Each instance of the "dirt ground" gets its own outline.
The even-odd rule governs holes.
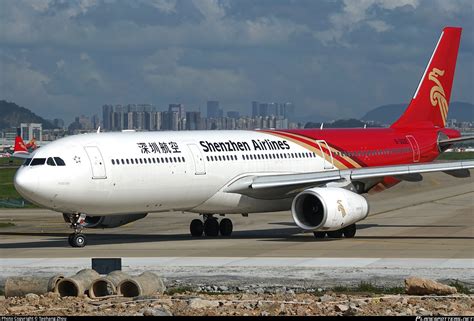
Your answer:
[[[306,293],[294,293],[290,292],[271,294],[267,293],[257,294],[242,293],[232,294],[212,294],[188,292],[136,298],[111,297],[98,300],[92,300],[87,297],[60,297],[54,293],[43,295],[28,294],[25,298],[8,298],[0,297],[0,315],[55,315],[59,316],[82,315],[107,315],[134,316],[143,315],[150,316],[181,315],[185,316],[200,315],[212,316],[217,315],[259,316],[290,315],[390,315],[398,316],[411,315],[429,316],[452,315],[474,316],[473,295],[460,294],[448,296],[419,296],[397,295],[345,294],[329,292],[324,294]]]

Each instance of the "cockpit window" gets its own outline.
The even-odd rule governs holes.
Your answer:
[[[31,162],[32,159],[31,158],[27,158],[27,160],[26,158],[23,164],[23,166],[28,166]]]
[[[55,163],[56,161],[57,166],[64,166],[66,165],[62,158],[58,157],[54,157]]]
[[[56,165],[52,157],[49,157],[47,160],[47,165],[53,166],[57,166]]]
[[[30,166],[44,165],[46,160],[45,158],[35,158],[31,161]]]

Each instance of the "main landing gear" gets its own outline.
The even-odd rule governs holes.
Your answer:
[[[191,235],[194,237],[200,237],[204,234],[206,236],[212,237],[216,237],[220,234],[222,236],[231,236],[233,229],[233,225],[231,219],[225,218],[220,221],[211,214],[203,214],[204,222],[199,219],[195,219],[191,221],[190,228]]]
[[[81,233],[83,229],[83,223],[86,216],[85,214],[66,214],[63,216],[68,218],[70,222],[70,228],[74,229],[74,233],[70,234],[68,238],[68,242],[71,247],[84,247],[87,243],[87,241],[84,234]]]
[[[330,238],[341,238],[343,237],[348,238],[352,238],[355,236],[357,228],[356,229],[356,224],[352,224],[342,229],[334,231],[325,232],[317,231],[313,232],[316,239],[322,239],[326,237],[326,235]]]

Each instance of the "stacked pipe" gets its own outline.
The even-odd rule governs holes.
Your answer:
[[[29,293],[31,293],[39,295],[54,291],[57,285],[65,276],[58,274],[51,277],[40,277],[30,276],[10,277],[6,279],[5,286],[5,297],[24,296]]]
[[[84,269],[79,271],[76,275],[66,278],[62,279],[57,285],[55,290],[61,297],[68,296],[80,296],[86,294],[86,292],[90,287],[93,281],[99,278],[100,276],[95,270],[89,269]]]
[[[29,293],[39,294],[44,294],[48,292],[57,292],[61,297],[89,295],[92,298],[96,298],[113,295],[121,295],[127,297],[133,297],[159,294],[163,294],[166,288],[161,278],[153,272],[145,272],[137,276],[132,276],[120,271],[114,271],[105,276],[101,277],[97,272],[91,269],[82,269],[74,275],[66,278],[62,275],[58,274],[51,277],[36,277],[32,276],[14,277],[7,278],[5,285],[5,297],[24,296]]]
[[[122,295],[125,297],[133,297],[149,295],[156,294],[156,293],[163,294],[166,288],[162,280],[159,276],[154,273],[150,272],[145,272],[140,275],[128,278],[123,280],[119,283],[117,287],[117,291],[118,295]]]
[[[91,298],[95,298],[113,295],[117,293],[117,287],[120,282],[131,277],[129,275],[120,271],[113,271],[106,276],[95,280],[92,284],[89,289],[89,295]]]

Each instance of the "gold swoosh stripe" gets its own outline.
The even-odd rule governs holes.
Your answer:
[[[359,168],[362,166],[361,165],[351,158],[347,156],[338,155],[337,153],[342,152],[328,145],[327,146],[329,147],[333,156],[334,161],[336,161],[341,162],[333,155],[336,155],[341,158],[343,159],[350,164],[355,168]],[[285,134],[290,135],[299,139],[313,143],[316,143],[316,141],[311,139],[304,136],[299,135],[285,132]],[[324,153],[327,155],[330,157],[328,153]],[[346,164],[345,166],[344,164],[344,168],[347,168]],[[324,145],[323,148],[325,147]]]
[[[327,156],[323,156],[323,155],[320,149],[302,141],[301,142],[301,137],[294,135],[291,136],[297,136],[294,138],[292,138],[282,134],[275,132],[266,132],[266,133],[280,137],[291,141],[301,146],[306,149],[310,150],[310,151],[315,153],[321,158],[326,159],[330,159],[330,157],[327,153],[323,153]],[[335,158],[333,156],[333,165],[338,169],[347,169],[348,167]],[[290,133],[286,133],[284,134],[288,134]]]

